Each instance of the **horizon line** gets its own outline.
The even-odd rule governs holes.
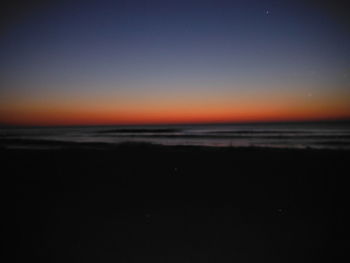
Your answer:
[[[110,126],[165,126],[188,125],[227,125],[234,124],[238,125],[243,124],[277,124],[300,123],[320,123],[349,122],[350,124],[350,116],[345,118],[324,118],[305,120],[307,119],[283,120],[270,120],[266,121],[262,120],[244,121],[226,121],[190,122],[183,122],[161,123],[106,123],[94,124],[92,123],[70,124],[12,124],[0,123],[0,128],[38,128],[42,127],[43,128],[48,127],[46,128],[75,127],[87,127]]]

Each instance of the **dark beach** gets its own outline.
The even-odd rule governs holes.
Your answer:
[[[16,261],[47,262],[260,262],[301,262],[338,261],[344,251],[348,238],[344,233],[347,189],[346,178],[349,173],[350,156],[348,151],[302,149],[227,148],[179,146],[165,146],[127,143],[115,146],[99,144],[63,144],[51,142],[50,148],[36,149],[11,149],[1,148],[2,176],[5,187],[12,190],[7,200],[15,210]]]

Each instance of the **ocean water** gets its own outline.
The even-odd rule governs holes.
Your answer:
[[[225,147],[263,147],[286,148],[305,148],[350,149],[350,122],[341,122],[277,123],[241,124],[218,124],[196,125],[163,125],[141,126],[112,126],[56,127],[8,128],[0,128],[0,136],[3,147],[35,147],[35,142],[40,142],[41,147],[46,142],[56,142],[101,143],[116,144],[126,142],[145,142],[166,145],[191,145]],[[27,141],[31,141],[30,146]]]

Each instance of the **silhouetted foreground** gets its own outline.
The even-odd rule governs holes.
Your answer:
[[[18,262],[208,262],[337,262],[349,240],[342,231],[345,225],[344,213],[347,206],[345,199],[347,190],[346,179],[349,173],[350,155],[345,151],[289,150],[278,149],[234,148],[170,147],[142,144],[126,144],[114,147],[97,147],[89,145],[75,144],[54,150],[1,150],[1,160],[4,165],[3,182],[13,190],[9,200],[15,209],[16,226],[14,234],[17,246],[16,255]]]

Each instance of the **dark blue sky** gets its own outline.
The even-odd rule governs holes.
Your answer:
[[[242,115],[244,102],[250,107],[245,110],[254,115],[253,105],[258,105],[257,111],[272,104],[277,105],[266,114],[267,119],[273,110],[292,115],[293,109],[298,117],[304,109],[306,116],[322,117],[321,112],[334,110],[337,115],[350,113],[345,105],[349,102],[350,42],[346,16],[335,4],[309,1],[145,1],[60,1],[49,5],[41,3],[20,9],[12,8],[11,15],[2,30],[0,72],[3,84],[0,91],[3,104],[0,113],[18,115],[21,111],[50,112],[52,106],[55,112],[78,109],[84,113],[84,108],[99,109],[105,108],[105,112],[117,116],[133,116],[141,112],[148,112],[147,119],[151,120],[157,111],[165,111],[175,116],[175,111],[197,110],[200,117],[206,108],[234,121],[237,111]]]

